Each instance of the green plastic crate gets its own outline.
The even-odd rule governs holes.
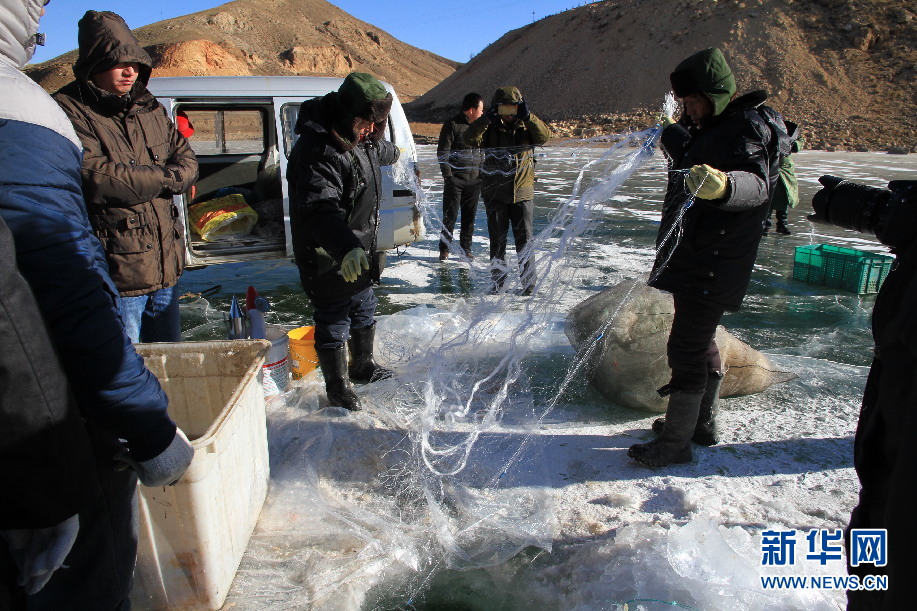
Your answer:
[[[849,248],[822,244],[795,247],[793,278],[801,281],[860,294],[877,293],[881,285],[891,268],[893,257]]]

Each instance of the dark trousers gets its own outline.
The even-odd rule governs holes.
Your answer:
[[[490,245],[491,272],[494,285],[498,288],[502,286],[506,278],[506,266],[505,259],[508,231],[512,226],[516,252],[520,257],[522,283],[524,287],[533,287],[535,270],[528,256],[522,257],[523,252],[533,234],[533,200],[528,200],[514,203],[497,201],[485,202]]]
[[[912,348],[902,339],[896,343],[881,345],[871,367],[864,391],[862,407],[854,441],[854,463],[861,486],[858,503],[852,513],[847,531],[847,550],[850,550],[851,529],[887,529],[887,565],[861,564],[857,567],[848,565],[848,572],[863,578],[868,575],[887,575],[889,588],[885,591],[847,591],[848,609],[908,609],[913,599],[912,581],[917,567],[912,545],[915,538],[914,512],[917,496],[913,483],[917,477],[917,413],[914,408],[917,397],[917,359]]]
[[[80,512],[78,536],[62,567],[57,570],[41,591],[27,599],[13,583],[11,609],[94,611],[126,611],[131,608],[129,596],[132,587],[138,537],[137,478],[133,471],[114,471],[112,458],[117,442],[113,436],[89,429],[96,452],[96,466],[100,487],[92,505]],[[11,569],[16,574],[5,545],[0,545],[0,605],[3,601],[3,581],[10,588],[8,581]]]
[[[471,248],[478,202],[481,191],[481,185],[480,180],[469,185],[459,184],[448,178],[445,182],[443,197],[443,227],[440,245],[440,250],[448,250],[448,243],[454,239],[454,227],[460,211],[461,213],[460,236],[459,243],[464,251],[468,252]]]
[[[351,296],[337,300],[312,300],[314,311],[313,317],[315,324],[315,348],[320,349],[336,349],[343,346],[350,337],[350,328],[359,329],[374,325],[374,316],[377,305],[377,301],[371,286]]]
[[[706,387],[708,372],[721,372],[721,363],[720,354],[715,342],[716,329],[726,309],[721,306],[703,302],[675,294],[674,299],[675,308],[672,326],[667,345],[668,363],[672,371],[672,376],[668,386],[669,391],[694,392],[703,392]]]

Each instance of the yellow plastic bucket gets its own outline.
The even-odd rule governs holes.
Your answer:
[[[298,379],[312,371],[318,367],[318,360],[314,345],[314,326],[304,326],[288,332],[290,356],[292,369],[293,378]]]

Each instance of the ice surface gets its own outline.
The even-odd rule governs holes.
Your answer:
[[[270,496],[225,607],[235,609],[429,609],[449,606],[472,609],[606,609],[621,608],[672,609],[671,602],[696,609],[782,609],[843,608],[844,592],[765,592],[755,585],[756,574],[780,574],[760,566],[759,534],[766,528],[843,528],[859,490],[852,468],[852,438],[870,354],[869,317],[874,297],[839,293],[791,280],[793,245],[839,242],[882,251],[868,236],[808,224],[802,210],[791,211],[792,236],[765,237],[744,309],[723,319],[732,333],[764,351],[779,368],[801,376],[757,395],[722,401],[723,444],[697,450],[695,462],[660,471],[639,467],[626,457],[627,446],[649,438],[650,416],[609,403],[575,375],[575,359],[559,324],[571,307],[592,293],[649,270],[665,178],[664,163],[657,155],[642,165],[618,190],[606,190],[590,204],[595,223],[576,240],[555,229],[544,234],[537,257],[567,251],[538,299],[487,295],[486,229],[479,213],[474,262],[437,261],[437,231],[427,228],[429,240],[391,255],[381,288],[377,354],[399,372],[396,379],[357,388],[367,409],[355,414],[320,406],[321,381],[313,374],[268,404],[272,476]],[[224,265],[184,274],[180,291],[193,293],[221,283],[213,308],[201,299],[182,309],[190,337],[202,338],[224,330],[219,301],[254,284],[274,305],[268,324],[308,324],[310,311],[292,265],[263,262],[244,266]],[[591,143],[583,147],[547,147],[537,166],[536,231],[548,230],[561,207],[571,219],[578,211],[567,205],[580,168],[606,154],[609,144]],[[871,154],[802,153],[796,158],[804,207],[818,187],[817,176],[831,172],[878,186],[917,171],[917,159]],[[433,146],[420,149],[428,209],[439,206],[441,189]],[[844,575],[843,561],[822,566],[804,562],[794,571]],[[609,172],[584,177],[582,194]],[[516,359],[504,360],[510,345],[521,347]]]

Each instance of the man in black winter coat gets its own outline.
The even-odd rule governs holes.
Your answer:
[[[895,610],[909,608],[913,598],[913,579],[917,566],[913,551],[917,536],[917,525],[913,516],[917,498],[914,485],[917,475],[917,315],[917,181],[893,181],[884,189],[876,189],[824,175],[819,181],[826,187],[815,195],[812,204],[816,214],[809,219],[859,231],[872,233],[896,255],[894,263],[876,298],[872,314],[874,355],[865,388],[854,444],[854,464],[861,486],[858,504],[852,513],[847,533],[849,573],[863,580],[869,576],[884,575],[888,580],[888,590],[847,590],[848,609]],[[876,530],[886,530],[885,545],[863,546],[862,542],[877,541]]]
[[[75,541],[79,528],[78,512],[90,505],[99,485],[94,475],[93,455],[88,436],[35,299],[28,284],[18,271],[12,235],[0,215],[0,330],[0,452],[0,484],[5,496],[0,508],[0,609],[17,608],[26,604],[26,596],[38,592],[62,564]]]
[[[675,94],[684,100],[684,113],[678,125],[669,119],[661,137],[662,146],[671,164],[657,244],[657,258],[648,284],[674,295],[675,312],[667,347],[668,362],[673,374],[669,383],[658,391],[670,398],[665,419],[658,419],[652,427],[660,436],[649,443],[631,446],[628,456],[654,468],[692,460],[691,439],[704,446],[717,443],[715,416],[722,371],[720,356],[713,337],[724,312],[738,310],[746,292],[769,207],[770,195],[778,178],[777,140],[763,114],[782,124],[779,114],[762,105],[767,95],[759,90],[735,99],[736,87],[732,72],[719,49],[706,49],[684,60],[670,76]]]
[[[304,290],[314,306],[315,344],[330,403],[352,410],[360,410],[360,403],[349,380],[370,382],[391,376],[391,372],[373,361],[374,317],[377,302],[371,286],[373,276],[378,275],[376,249],[382,184],[380,167],[395,163],[401,153],[396,146],[383,138],[393,98],[382,83],[369,74],[351,73],[337,91],[303,103],[294,129],[299,136],[290,157],[287,176],[290,187],[292,237],[295,256]],[[348,346],[352,356],[348,367]]]
[[[465,256],[472,259],[471,247],[478,201],[481,191],[480,171],[483,158],[482,149],[465,141],[464,135],[470,125],[483,115],[484,100],[480,94],[471,92],[463,98],[460,112],[443,124],[438,142],[437,155],[444,181],[443,204],[443,229],[440,243],[439,258],[444,261],[448,256],[450,244],[453,240],[453,232],[458,215],[461,210],[460,245]]]

